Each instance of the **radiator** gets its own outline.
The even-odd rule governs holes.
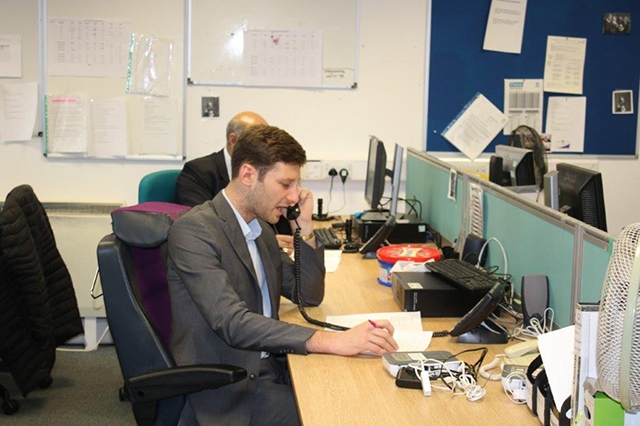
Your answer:
[[[69,270],[73,283],[81,316],[86,317],[106,317],[102,298],[94,299],[91,295],[91,289],[97,268],[97,258],[96,251],[98,243],[103,237],[111,232],[111,221],[110,212],[124,205],[120,203],[86,203],[64,202],[42,202],[50,221],[59,251]],[[98,282],[98,295],[100,287]]]

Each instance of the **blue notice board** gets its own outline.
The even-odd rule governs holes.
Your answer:
[[[442,132],[476,93],[480,92],[502,111],[504,79],[543,79],[547,36],[561,36],[587,38],[587,44],[582,95],[587,96],[587,104],[584,153],[595,155],[636,155],[637,105],[640,76],[640,0],[528,0],[521,55],[486,51],[482,49],[491,0],[432,0],[430,60],[429,64],[427,130],[426,149],[431,152],[458,151],[455,147],[441,136]],[[631,13],[631,34],[603,34],[604,13]],[[633,90],[634,114],[612,114],[612,94],[613,90]],[[484,151],[494,153],[496,144],[507,144],[507,137],[500,133]],[[565,94],[544,92],[544,122],[546,118],[549,96],[574,96]]]

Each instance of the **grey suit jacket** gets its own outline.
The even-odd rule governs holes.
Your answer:
[[[172,308],[172,331],[170,347],[178,365],[209,363],[221,363],[237,365],[247,369],[250,378],[215,390],[201,392],[190,396],[183,412],[183,419],[196,417],[198,424],[248,424],[261,358],[261,350],[276,354],[296,353],[306,354],[305,342],[316,331],[311,328],[285,323],[277,320],[281,294],[292,300],[295,286],[293,261],[279,249],[272,227],[261,221],[263,231],[256,243],[262,258],[271,299],[272,319],[262,315],[262,296],[245,239],[235,215],[224,196],[221,192],[212,200],[195,207],[175,222],[170,231],[168,249],[169,290]],[[314,249],[302,242],[300,251],[302,293],[305,305],[319,305],[324,298],[324,251],[322,247]]]

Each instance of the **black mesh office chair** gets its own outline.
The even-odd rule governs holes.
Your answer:
[[[176,424],[183,408],[187,394],[220,387],[244,379],[247,374],[246,370],[236,366],[212,364],[177,367],[167,347],[170,330],[170,307],[167,289],[167,279],[162,246],[166,242],[169,229],[174,219],[189,208],[165,202],[150,202],[115,210],[112,214],[114,234],[107,235],[100,241],[97,251],[100,276],[108,322],[125,383],[120,392],[121,400],[130,400],[137,423],[141,425],[164,424]]]

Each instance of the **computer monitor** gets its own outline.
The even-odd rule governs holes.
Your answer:
[[[381,211],[380,204],[384,189],[386,170],[386,152],[384,143],[374,136],[370,136],[365,187],[365,198],[371,211]]]
[[[489,173],[491,181],[502,186],[519,186],[536,185],[533,151],[528,149],[504,145],[497,145],[495,155],[490,158],[490,164]]]
[[[370,136],[368,161],[367,166],[367,172],[365,184],[365,199],[370,207],[369,211],[365,212],[363,220],[377,220],[384,221],[390,216],[396,217],[399,197],[404,147],[395,143],[393,163],[392,169],[386,169],[386,163],[387,155],[384,143],[375,136]],[[381,202],[385,191],[385,178],[388,176],[391,180],[391,190],[390,205],[389,209],[383,209]]]
[[[596,171],[566,163],[559,163],[556,167],[558,174],[558,201],[559,211],[584,222],[603,231],[607,232],[603,184],[601,173]]]

